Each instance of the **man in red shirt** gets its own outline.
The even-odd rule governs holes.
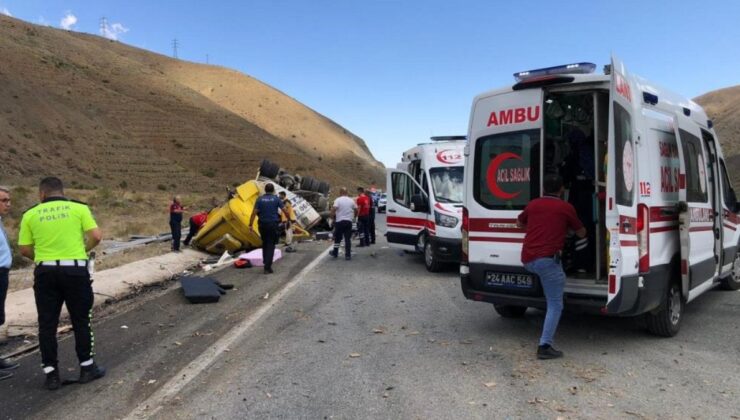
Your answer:
[[[518,218],[518,226],[526,229],[521,258],[525,268],[539,277],[547,302],[547,310],[537,352],[538,359],[550,359],[562,357],[563,353],[553,348],[553,340],[563,308],[563,297],[566,277],[560,262],[560,252],[563,247],[568,229],[573,230],[578,237],[585,238],[588,232],[579,219],[573,206],[560,198],[564,191],[562,178],[558,175],[550,174],[543,179],[544,196],[531,201]]]
[[[358,210],[358,218],[357,227],[360,240],[359,247],[370,246],[370,234],[369,230],[370,220],[369,221],[370,213],[370,198],[366,195],[363,187],[357,187],[358,196],[356,202]]]
[[[197,234],[201,227],[207,222],[208,211],[202,211],[197,213],[189,218],[189,230],[188,234],[186,238],[183,242],[184,245],[188,246],[192,238]]]

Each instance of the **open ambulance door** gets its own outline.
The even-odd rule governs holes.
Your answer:
[[[612,55],[611,68],[608,145],[607,152],[607,186],[606,225],[609,236],[609,252],[607,313],[619,313],[630,309],[635,297],[625,295],[637,293],[639,278],[638,270],[640,253],[638,248],[637,227],[637,213],[638,203],[636,189],[637,181],[636,146],[639,139],[637,119],[641,117],[637,86],[631,77],[627,72],[623,63]]]
[[[387,229],[387,241],[391,247],[415,251],[419,235],[427,226],[429,200],[421,187],[408,172],[397,169],[387,168],[387,215],[386,219]],[[416,208],[412,202],[414,196],[421,196],[427,208]]]
[[[681,260],[682,293],[687,302],[692,300],[703,292],[712,287],[714,278],[718,273],[719,258],[715,251],[715,241],[720,239],[719,231],[715,229],[715,219],[718,214],[714,209],[712,204],[718,189],[716,187],[716,177],[710,176],[714,171],[717,160],[710,155],[702,140],[702,134],[697,124],[684,114],[677,114],[678,125],[680,173],[679,178],[679,229]]]

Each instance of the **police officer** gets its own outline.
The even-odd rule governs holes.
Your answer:
[[[249,229],[253,231],[253,224],[256,216],[259,216],[258,227],[260,236],[263,244],[262,249],[264,268],[264,274],[273,274],[272,265],[275,246],[279,239],[279,232],[280,212],[288,219],[287,225],[290,225],[289,217],[284,211],[284,203],[274,193],[274,184],[268,183],[264,186],[265,194],[259,197],[256,202],[249,221]]]
[[[39,339],[43,370],[46,375],[46,389],[57,390],[61,385],[58,366],[56,334],[62,305],[66,304],[75,334],[76,352],[81,368],[78,382],[83,384],[105,376],[105,370],[94,362],[94,339],[91,324],[93,293],[88,266],[88,252],[101,241],[102,235],[87,204],[65,198],[61,179],[54,177],[47,177],[40,182],[39,191],[40,203],[25,212],[21,222],[18,244],[22,255],[35,261],[34,280],[34,291],[39,323]]]

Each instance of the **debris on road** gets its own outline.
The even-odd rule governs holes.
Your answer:
[[[497,383],[495,382],[486,382],[488,383],[484,383],[484,385],[485,387],[490,389],[496,387],[497,385]]]
[[[361,357],[361,354],[359,353],[350,353],[349,356],[351,358],[357,358]]]

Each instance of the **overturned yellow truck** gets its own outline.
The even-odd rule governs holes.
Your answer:
[[[264,194],[264,185],[269,182],[275,186],[275,194],[285,190],[288,199],[291,201],[297,223],[292,225],[295,240],[310,237],[308,230],[322,220],[321,216],[306,200],[267,178],[259,178],[255,180],[250,180],[237,187],[235,192],[225,204],[212,210],[209,214],[206,224],[202,226],[192,242],[195,247],[213,254],[221,254],[225,251],[232,253],[236,251],[262,247],[262,242],[257,227],[259,217],[255,218],[253,230],[249,230],[249,220],[254,210],[254,206],[259,196]]]

